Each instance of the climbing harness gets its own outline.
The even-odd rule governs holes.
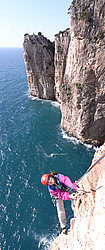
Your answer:
[[[76,184],[72,184],[74,185],[68,189],[68,191],[72,190],[85,176],[89,171],[90,173],[90,169],[91,171],[93,167],[97,165],[96,164],[100,162],[105,156],[105,154],[103,154],[93,165],[88,168],[88,169],[84,174],[84,175],[79,178],[75,183]],[[91,191],[93,191],[92,188]],[[86,191],[83,192],[86,193]],[[94,191],[96,191],[95,189]],[[90,192],[90,191],[89,190],[89,192]]]
[[[55,189],[59,189],[65,192],[67,192],[69,188],[69,187],[64,184],[60,182],[57,176],[58,175],[55,175],[56,179],[56,186],[55,184],[53,185],[52,185]],[[71,193],[73,192],[72,190]]]

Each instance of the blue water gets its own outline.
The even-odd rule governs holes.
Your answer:
[[[60,228],[56,212],[56,208],[54,207],[49,194],[47,188],[40,183],[40,178],[43,173],[48,173],[51,171],[56,171],[69,176],[73,181],[78,179],[86,170],[90,164],[94,153],[94,149],[87,147],[66,134],[60,127],[61,114],[59,105],[55,102],[40,100],[30,97],[28,90],[28,86],[24,62],[23,58],[22,49],[18,48],[0,48],[0,167],[0,181],[1,185],[0,190],[1,194],[0,205],[0,215],[1,219],[0,234],[1,249],[19,249],[26,250],[49,249],[50,242],[54,239],[60,231]],[[70,219],[73,215],[70,205],[70,201],[65,201],[65,206],[67,218],[67,227],[69,228]]]

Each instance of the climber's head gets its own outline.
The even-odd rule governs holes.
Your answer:
[[[46,174],[42,175],[41,179],[41,183],[46,186],[48,185],[48,180],[49,174]]]
[[[56,183],[56,179],[55,174],[51,173],[52,174],[46,174],[42,175],[41,179],[41,183],[46,186],[49,185],[54,185]]]
[[[48,180],[48,185],[54,185],[56,182],[56,180],[53,176],[49,175]]]

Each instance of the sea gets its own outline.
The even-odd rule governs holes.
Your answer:
[[[57,215],[56,208],[53,204],[50,196],[47,187],[41,184],[41,176],[45,173],[51,173],[52,171],[56,171],[69,177],[73,181],[78,180],[90,166],[95,150],[91,145],[86,145],[66,133],[61,127],[61,113],[60,106],[57,102],[51,101],[43,100],[30,96],[28,88],[28,84],[22,48],[0,48],[0,191],[1,195],[0,202],[0,250],[30,250],[49,249],[51,242],[60,234],[60,227]],[[70,228],[70,220],[73,216],[70,201],[65,201],[64,203],[67,220],[67,228]]]

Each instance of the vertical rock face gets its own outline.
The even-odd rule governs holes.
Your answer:
[[[55,35],[55,45],[39,33],[38,36],[34,35],[31,36],[27,34],[24,36],[23,53],[25,62],[30,94],[40,98],[51,99],[55,99],[61,103],[61,108],[62,116],[61,125],[67,132],[85,142],[95,145],[102,145],[105,140],[105,37],[105,23],[104,21],[105,5],[103,0],[74,0],[71,5],[70,28],[63,32],[59,32],[59,34]]]
[[[38,36],[34,35],[35,34],[31,35],[28,34],[24,35],[23,54],[26,67],[29,89],[31,95],[46,99],[54,99],[54,47],[55,49],[54,43],[51,42],[40,33],[38,33]]]
[[[63,91],[64,88],[67,96],[69,94],[69,90],[65,89],[66,87],[66,85],[64,81],[64,77],[67,61],[68,50],[70,42],[70,29],[67,29],[67,30],[63,32],[59,32],[59,34],[56,34],[55,37],[55,56],[54,60],[55,64],[55,96],[57,101],[58,99],[58,102],[62,103]]]
[[[94,144],[99,145],[103,143],[105,139],[105,57],[104,22],[104,18],[105,6],[103,0],[85,0],[77,1],[79,0],[74,0],[71,6],[71,26],[69,31],[68,29],[65,33],[61,33],[55,36],[55,80],[56,98],[61,104],[62,119],[61,123],[63,128],[72,135],[75,136],[85,142]]]
[[[85,195],[78,196],[77,200],[75,200],[74,205],[74,217],[71,221],[71,226],[69,232],[68,230],[68,235],[60,235],[52,244],[50,249],[53,250],[58,250],[58,249],[62,250],[66,249],[75,250],[104,250],[105,248],[105,198],[104,200],[105,194],[105,156],[85,177],[79,184],[80,187],[87,191]],[[105,144],[99,148],[95,154],[93,160],[93,164],[103,155],[105,155]]]

